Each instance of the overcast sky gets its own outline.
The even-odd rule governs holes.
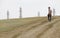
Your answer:
[[[48,6],[50,6],[53,11],[53,9],[54,7],[56,11],[56,15],[60,15],[59,11],[60,13],[60,0],[0,0],[0,19],[6,19],[7,17],[6,12],[7,14],[7,10],[9,10],[9,12],[10,16],[8,17],[13,18],[18,18],[19,16],[19,11],[21,6],[22,8],[22,12],[23,18],[26,17],[33,17],[37,16],[37,14],[39,11],[41,16],[46,16],[48,12]]]

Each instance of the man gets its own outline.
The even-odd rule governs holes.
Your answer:
[[[52,11],[49,6],[48,8],[48,21],[51,21]]]

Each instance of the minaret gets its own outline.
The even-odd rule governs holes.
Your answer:
[[[20,14],[19,18],[22,18],[22,8],[20,8]]]
[[[38,12],[38,17],[40,17],[40,12]]]
[[[9,11],[7,11],[7,19],[9,19]]]
[[[53,7],[53,16],[55,16],[55,9]]]

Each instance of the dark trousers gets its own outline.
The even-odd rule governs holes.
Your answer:
[[[48,15],[48,21],[51,21],[51,15]]]

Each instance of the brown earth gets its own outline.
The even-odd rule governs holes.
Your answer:
[[[16,19],[11,21],[12,20],[4,21],[6,20],[2,21],[4,22],[0,21],[0,26],[1,24],[0,29],[0,38],[60,38],[60,17],[54,17],[56,18],[52,19],[51,23],[50,21],[49,23],[46,17],[41,18],[43,17],[35,17],[37,18],[32,18],[22,19],[24,20],[20,19]],[[12,22],[12,23],[11,24],[11,22]],[[20,24],[20,22],[21,22],[21,23]],[[7,29],[7,27],[8,27],[8,28]],[[2,29],[3,29],[3,30],[2,31]]]

